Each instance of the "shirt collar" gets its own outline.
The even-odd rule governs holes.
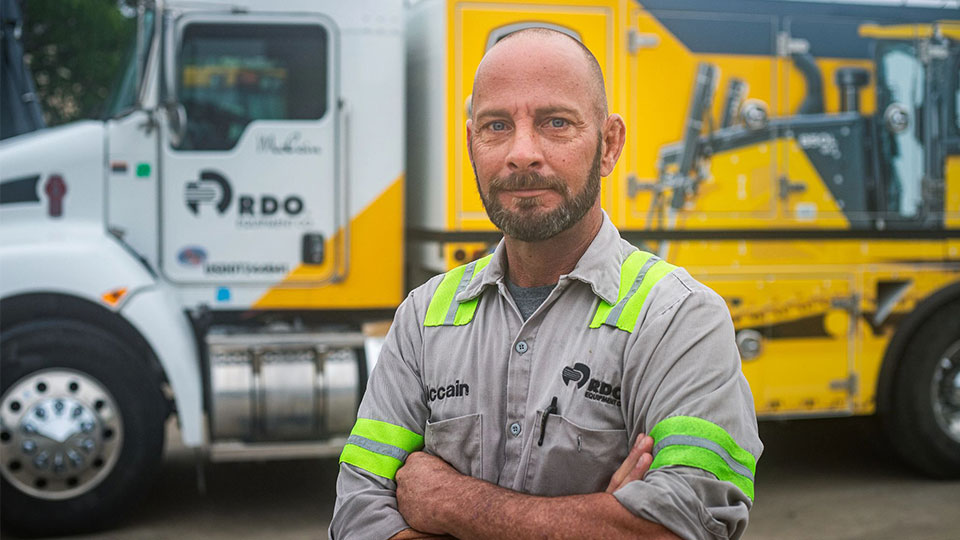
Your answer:
[[[565,279],[576,279],[590,286],[594,293],[609,304],[615,304],[618,298],[621,266],[626,255],[621,248],[621,237],[604,210],[602,220],[601,228],[573,270],[567,276],[561,276],[561,282]],[[506,253],[505,244],[502,239],[495,250],[489,263],[463,291],[456,295],[456,301],[461,303],[479,296],[486,286],[499,283],[506,277]]]

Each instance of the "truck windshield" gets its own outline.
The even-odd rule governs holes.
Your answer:
[[[135,34],[129,43],[122,71],[116,80],[110,97],[104,110],[104,118],[113,118],[125,114],[135,107],[137,99],[137,82],[138,65],[142,70],[145,66],[154,32],[154,11],[149,10],[144,13],[142,28],[143,34],[139,36]],[[142,44],[142,49],[138,51],[138,43]]]

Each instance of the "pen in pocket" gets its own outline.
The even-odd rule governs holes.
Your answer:
[[[544,440],[546,423],[548,418],[550,414],[558,414],[557,399],[554,395],[550,404],[544,411],[541,418],[540,433],[538,442],[538,446],[542,446]]]

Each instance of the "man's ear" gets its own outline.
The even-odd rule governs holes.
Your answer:
[[[611,114],[606,119],[603,126],[602,139],[601,176],[605,177],[611,174],[615,167],[625,143],[625,124],[621,116],[617,114]]]
[[[466,138],[469,161],[473,162],[472,151],[472,119],[468,118],[465,123],[466,133]]]

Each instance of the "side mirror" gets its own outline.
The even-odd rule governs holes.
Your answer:
[[[186,111],[183,105],[176,102],[164,104],[164,111],[167,117],[167,124],[169,128],[169,137],[171,144],[174,148],[179,148],[185,138],[187,126],[187,116]]]

